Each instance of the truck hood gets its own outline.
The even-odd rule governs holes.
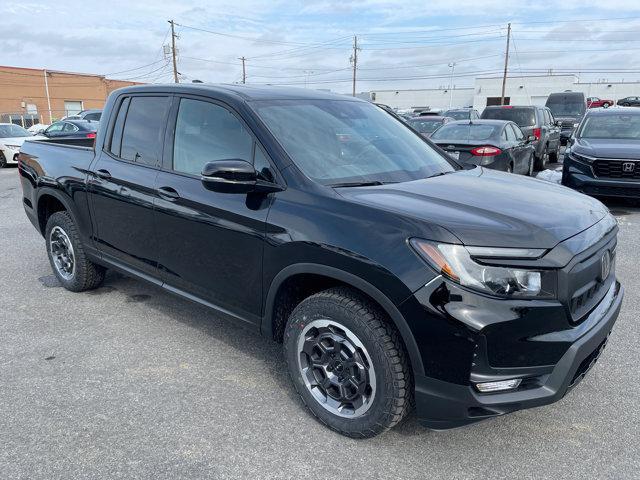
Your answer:
[[[394,212],[444,227],[467,245],[532,248],[552,248],[560,242],[594,225],[608,214],[607,208],[597,200],[553,183],[477,167],[473,169],[416,181],[378,186],[340,188],[336,191],[344,197],[360,203]]]
[[[626,159],[640,159],[640,140],[624,139],[576,139],[570,150],[580,154],[601,158]]]

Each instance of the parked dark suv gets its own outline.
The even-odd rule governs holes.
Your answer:
[[[561,128],[560,135],[561,144],[565,145],[571,136],[587,110],[587,102],[584,93],[567,91],[567,92],[550,93],[546,101],[546,105],[550,110],[554,117],[559,123]]]
[[[562,182],[565,185],[590,195],[640,198],[640,109],[609,108],[605,110],[589,110],[573,136],[564,160]]]
[[[581,380],[599,356],[618,316],[623,294],[614,269],[618,227],[613,217],[601,202],[556,184],[477,167],[464,168],[417,132],[367,101],[310,90],[236,85],[169,85],[128,86],[109,95],[93,149],[48,141],[26,141],[18,158],[25,213],[43,238],[52,269],[63,287],[76,293],[98,287],[109,267],[202,305],[214,313],[284,344],[285,370],[306,406],[322,423],[343,434],[356,438],[371,437],[399,423],[415,405],[418,418],[430,428],[450,428],[559,400]],[[275,394],[258,384],[261,394]]]
[[[557,162],[560,145],[560,129],[549,109],[545,107],[531,106],[515,106],[507,105],[505,106],[487,106],[480,117],[483,119],[495,119],[512,121],[518,125],[526,137],[533,135],[537,140],[533,143],[535,150],[535,169],[540,170],[545,169],[548,161]]]

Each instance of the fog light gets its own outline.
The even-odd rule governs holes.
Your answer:
[[[493,382],[489,382],[476,384],[476,387],[480,392],[485,393],[516,389],[520,384],[523,379],[512,379],[510,380],[499,381]]]

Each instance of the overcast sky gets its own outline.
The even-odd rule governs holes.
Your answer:
[[[178,24],[179,69],[183,81],[238,82],[241,78],[240,56],[247,57],[247,82],[288,84],[346,92],[351,91],[350,59],[354,34],[360,42],[358,90],[435,87],[449,84],[450,62],[456,62],[454,85],[472,85],[476,76],[498,74],[503,67],[507,22],[514,23],[510,74],[531,74],[552,68],[554,72],[571,71],[585,80],[640,80],[640,0],[564,0],[560,2],[531,1],[465,0],[393,1],[385,0],[269,1],[247,0],[202,1],[195,0],[82,2],[23,0],[1,0],[0,10],[3,26],[0,38],[0,64],[102,74],[148,82],[171,81],[171,66],[162,51],[162,45],[170,43],[167,20],[173,18]]]

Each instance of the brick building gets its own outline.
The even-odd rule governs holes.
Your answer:
[[[84,109],[102,108],[109,93],[118,88],[138,84],[134,82],[108,79],[101,75],[83,74],[50,70],[0,66],[0,122],[11,122],[28,126],[34,123],[42,123],[49,124],[56,120]]]

